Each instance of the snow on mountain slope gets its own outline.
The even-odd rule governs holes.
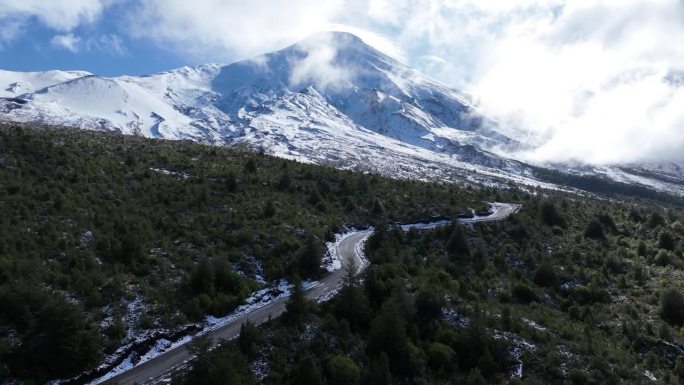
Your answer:
[[[0,97],[16,97],[24,94],[33,92],[46,87],[58,84],[81,77],[91,75],[90,73],[82,71],[57,71],[35,72],[27,72],[23,73],[0,70]]]
[[[218,106],[226,114],[237,117],[244,107],[248,107],[245,111],[262,106],[270,101],[311,85],[315,87],[331,105],[349,117],[351,121],[358,125],[409,144],[437,151],[444,150],[446,143],[469,144],[481,147],[516,145],[512,140],[489,129],[488,122],[469,105],[465,97],[433,81],[367,45],[354,35],[341,33],[321,33],[280,51],[264,55],[251,61],[236,63],[223,67],[213,83],[213,89],[222,96]],[[471,135],[460,136],[463,131]]]
[[[125,134],[131,134],[170,139],[181,139],[208,140],[212,139],[192,126],[191,119],[179,112],[145,88],[125,78],[110,79],[92,75],[88,75],[47,87],[30,94],[24,95],[23,99],[32,107],[31,112],[38,113],[41,122],[78,127],[120,131]],[[24,109],[15,109],[18,120],[29,121],[34,117]]]
[[[149,137],[179,140],[186,139],[216,145],[247,145],[277,156],[359,170],[370,170],[388,175],[409,178],[463,180],[485,183],[501,178],[531,185],[545,185],[535,178],[533,170],[523,163],[497,154],[517,152],[530,146],[503,134],[510,133],[470,104],[468,97],[433,80],[369,46],[356,36],[346,33],[331,32],[317,34],[289,47],[248,60],[225,65],[212,64],[182,68],[141,77],[127,76],[107,78],[84,72],[49,71],[42,73],[23,73],[0,71],[0,121],[34,123],[112,131]],[[638,183],[651,180],[642,176],[629,179],[624,174],[635,175],[639,172],[612,169],[602,174]]]
[[[244,143],[280,157],[306,162],[332,165],[338,168],[376,172],[397,177],[427,180],[467,180],[477,183],[487,183],[500,178],[530,185],[552,186],[537,181],[522,172],[522,167],[503,161],[503,167],[493,168],[462,160],[456,155],[435,152],[398,141],[354,124],[349,118],[330,105],[320,93],[310,87],[300,92],[289,94],[281,98],[268,109],[251,118],[249,126],[243,129],[231,144]]]

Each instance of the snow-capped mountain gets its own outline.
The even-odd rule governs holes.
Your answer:
[[[141,77],[126,76],[107,78],[84,72],[51,71],[38,73],[0,72],[0,121],[34,123],[113,131],[156,138],[185,139],[216,145],[245,144],[278,156],[346,168],[374,171],[398,177],[461,179],[484,182],[502,178],[532,185],[543,185],[527,165],[500,155],[530,147],[505,135],[495,122],[472,106],[467,96],[434,81],[366,44],[356,36],[347,33],[329,32],[317,34],[282,50],[228,65],[209,64],[192,68],[188,67]]]

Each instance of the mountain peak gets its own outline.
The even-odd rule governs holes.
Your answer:
[[[347,44],[354,45],[362,45],[368,46],[360,37],[350,32],[338,31],[320,31],[310,35],[296,43],[295,45],[305,45],[308,43],[320,43],[323,41],[329,41],[335,43]]]
[[[393,64],[399,64],[395,59],[387,55],[377,48],[357,35],[349,32],[337,31],[322,31],[313,34],[288,47],[283,50],[277,52],[282,52],[290,54],[296,52],[309,54],[324,49],[330,49],[336,53],[337,58],[348,62],[360,59],[370,60],[376,62],[390,62]]]

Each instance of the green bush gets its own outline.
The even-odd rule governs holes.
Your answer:
[[[664,320],[675,325],[684,325],[684,297],[681,292],[675,289],[669,289],[662,293],[661,304],[661,315]]]
[[[542,262],[536,270],[534,276],[534,283],[540,286],[545,287],[555,288],[558,284],[558,277],[555,268],[551,263],[547,262]]]
[[[537,297],[534,291],[527,285],[523,283],[518,283],[513,286],[512,292],[512,296],[519,302],[524,304],[528,304],[534,301],[538,298]]]
[[[600,222],[596,220],[592,220],[587,226],[584,234],[585,238],[599,239],[605,239],[605,233],[603,227]]]

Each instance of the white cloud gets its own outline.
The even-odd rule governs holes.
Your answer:
[[[134,37],[152,40],[175,51],[179,50],[202,60],[235,60],[239,58],[250,58],[256,55],[282,48],[298,41],[316,32],[330,30],[353,32],[389,55],[402,56],[401,50],[382,34],[374,33],[368,28],[362,28],[346,22],[350,19],[367,18],[365,1],[321,0],[290,0],[286,1],[262,0],[241,1],[231,0],[195,0],[190,7],[185,0],[150,0],[140,2],[128,16],[128,21],[131,27],[129,31]]]
[[[2,23],[0,18],[0,50],[4,49],[5,45],[11,42],[18,36],[22,33],[23,24],[17,21],[9,21]]]
[[[681,85],[674,85],[665,79],[668,73],[684,63],[684,46],[673,42],[684,41],[684,3],[676,0],[632,0],[568,2],[555,12],[535,12],[513,20],[503,27],[503,34],[486,45],[486,52],[479,52],[472,90],[479,98],[484,109],[501,117],[509,124],[519,124],[542,143],[539,148],[521,156],[538,161],[556,161],[575,160],[603,164],[650,160],[684,159],[684,106]]]
[[[184,0],[150,0],[141,3],[130,16],[131,32],[135,37],[148,38],[195,55],[199,57],[224,58],[249,57],[280,47],[297,39],[324,28],[334,14],[341,11],[344,1],[336,0],[324,1],[308,0],[273,1],[269,0],[236,1],[204,0],[193,1],[191,6]]]
[[[80,48],[81,38],[71,33],[68,34],[56,35],[51,39],[51,44],[52,46],[60,49],[64,49],[74,53],[78,52]]]
[[[119,36],[112,34],[107,34],[96,37],[91,37],[85,42],[85,46],[87,51],[95,51],[107,53],[120,56],[125,55],[128,51],[123,41]]]
[[[0,10],[0,25],[4,26],[4,20],[10,19],[19,20],[35,17],[47,26],[58,31],[69,31],[83,23],[90,23],[96,20],[101,14],[105,8],[111,4],[115,0],[3,0]]]
[[[481,108],[491,115],[498,116],[511,132],[522,132],[521,139],[534,141],[540,145],[539,149],[519,156],[538,161],[580,160],[595,163],[607,163],[684,158],[684,105],[682,101],[682,85],[664,80],[669,71],[683,70],[684,61],[684,26],[684,2],[676,0],[469,0],[370,0],[369,17],[395,30],[398,44],[408,52],[412,64],[450,85],[465,89],[478,97]]]
[[[296,61],[293,66],[293,70],[290,76],[290,84],[294,87],[298,87],[305,86],[309,84],[316,84],[323,88],[335,88],[343,85],[351,81],[354,75],[351,69],[335,65],[335,59],[338,53],[335,42],[331,41],[330,36],[326,34],[321,34],[308,39],[299,46],[304,50],[305,55],[302,59],[296,58],[290,59]]]
[[[107,53],[113,55],[123,55],[128,52],[123,41],[118,35],[109,34],[84,38],[71,33],[55,35],[50,42],[51,46],[58,49],[63,49],[75,53],[82,51]]]

